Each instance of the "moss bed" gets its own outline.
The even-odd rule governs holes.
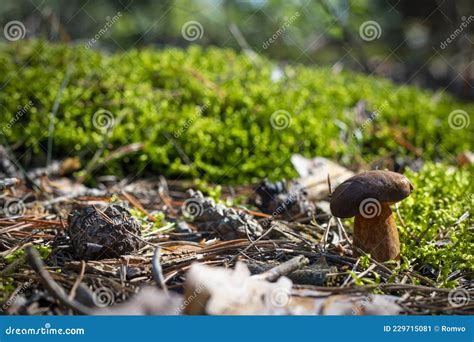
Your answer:
[[[247,55],[224,49],[191,47],[186,50],[170,48],[162,50],[153,49],[133,50],[112,55],[87,49],[82,46],[58,45],[38,40],[0,46],[0,74],[3,80],[0,98],[2,135],[24,156],[24,162],[31,160],[42,163],[45,158],[51,111],[55,113],[53,155],[58,158],[75,155],[89,160],[108,136],[104,158],[118,147],[135,142],[145,143],[142,153],[131,154],[108,163],[103,172],[112,172],[162,174],[171,178],[188,178],[199,177],[217,183],[248,183],[267,177],[274,179],[296,176],[289,160],[293,152],[309,156],[324,156],[348,165],[367,163],[386,155],[421,157],[427,160],[448,160],[472,146],[472,126],[452,129],[456,123],[448,117],[455,110],[473,113],[473,104],[460,103],[448,95],[430,92],[409,86],[397,86],[388,81],[347,71],[336,73],[329,69],[292,66],[278,69],[276,64],[261,57],[253,61]],[[358,113],[356,106],[359,101],[365,101],[366,112]],[[116,124],[109,131],[100,128],[107,127],[111,115]]]
[[[402,262],[401,269],[406,270],[412,269],[433,280],[435,284],[449,287],[457,285],[455,281],[451,281],[459,271],[474,271],[474,241],[472,212],[474,187],[472,182],[473,168],[465,169],[457,169],[437,164],[426,164],[420,172],[416,173],[410,170],[405,174],[414,183],[414,191],[411,196],[399,203],[400,215],[404,222],[397,221],[400,233]]]

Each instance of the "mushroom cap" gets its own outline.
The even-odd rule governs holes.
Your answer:
[[[369,171],[358,174],[348,179],[337,187],[331,195],[331,199],[330,208],[333,215],[340,218],[346,218],[355,216],[359,214],[361,202],[369,199],[378,201],[379,203],[388,202],[398,202],[409,196],[413,190],[413,186],[410,182],[404,175],[390,171],[377,171]]]

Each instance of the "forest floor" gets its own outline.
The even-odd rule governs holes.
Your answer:
[[[454,275],[462,286],[456,289],[440,288],[431,278],[429,269],[400,269],[396,261],[381,264],[367,255],[356,257],[353,252],[351,227],[330,215],[325,201],[312,202],[289,193],[286,184],[265,182],[259,185],[233,186],[207,186],[191,181],[174,181],[163,178],[132,180],[104,179],[99,188],[87,187],[68,178],[42,174],[32,184],[8,184],[3,191],[4,208],[9,206],[10,214],[0,218],[0,306],[2,314],[98,314],[102,312],[118,314],[125,308],[125,313],[150,314],[347,314],[474,314],[474,305],[469,299],[474,297],[470,275],[463,272]],[[127,301],[146,286],[159,291],[147,294],[146,302],[166,303],[150,308],[149,303],[127,308]],[[271,299],[263,302],[255,301],[255,291],[263,291]],[[193,270],[195,263],[213,267]],[[191,303],[199,298],[201,308],[195,308]],[[218,304],[209,302],[209,297],[222,301]],[[227,271],[242,263],[235,271]]]

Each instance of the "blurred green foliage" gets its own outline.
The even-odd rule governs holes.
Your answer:
[[[135,142],[145,143],[143,152],[128,155],[107,164],[107,169],[100,172],[144,172],[174,177],[200,177],[217,183],[230,182],[251,182],[267,177],[274,179],[296,175],[289,160],[293,153],[301,153],[306,156],[326,156],[350,165],[361,156],[368,162],[386,154],[407,155],[414,153],[399,145],[400,137],[418,148],[423,158],[449,160],[460,151],[472,149],[472,125],[456,131],[450,127],[448,117],[453,110],[461,109],[471,114],[474,110],[474,105],[460,103],[445,94],[438,94],[408,86],[399,87],[386,80],[350,72],[337,72],[324,68],[310,68],[298,65],[278,69],[277,65],[262,57],[252,60],[247,56],[227,49],[191,47],[185,50],[173,48],[158,50],[150,48],[108,55],[76,46],[49,43],[38,39],[0,46],[0,72],[4,83],[0,98],[2,136],[23,156],[21,162],[26,164],[30,161],[41,163],[45,160],[49,124],[55,101],[59,104],[55,115],[53,153],[56,158],[77,155],[87,162],[104,142],[106,134],[94,124],[94,113],[101,110],[110,111],[116,122],[106,142],[105,158],[116,148]],[[271,125],[272,114],[279,109],[288,112],[291,118],[290,126],[280,131]],[[366,101],[368,110],[379,112],[373,120],[358,115],[355,106],[361,100]],[[34,104],[23,114],[17,114],[30,100]],[[352,134],[359,128],[361,134]]]
[[[472,13],[472,0],[414,2],[409,0],[320,0],[316,1],[304,0],[121,0],[86,1],[76,0],[65,1],[48,0],[3,0],[0,9],[0,22],[3,28],[12,20],[22,22],[27,38],[41,38],[49,41],[87,45],[94,37],[101,36],[94,48],[106,51],[118,51],[152,46],[162,48],[172,46],[185,47],[191,44],[229,48],[239,51],[250,51],[284,63],[291,62],[316,66],[331,65],[386,77],[401,83],[408,83],[432,89],[442,89],[464,99],[474,99],[469,63],[472,58],[471,44],[474,25],[467,25],[449,46],[441,46]],[[199,33],[187,40],[183,33],[191,22],[199,25]],[[366,23],[375,30],[374,39],[364,40],[360,32]]]
[[[433,54],[432,46],[436,47],[458,27],[461,16],[472,15],[470,0],[462,0],[441,4],[434,1],[415,2],[407,0],[387,1],[365,0],[321,0],[317,1],[299,0],[178,0],[118,0],[91,1],[71,0],[66,2],[53,0],[4,0],[0,9],[0,21],[21,20],[28,28],[28,37],[41,37],[54,41],[85,41],[91,39],[103,26],[107,19],[121,12],[121,18],[101,41],[102,48],[113,50],[119,50],[150,45],[176,45],[183,46],[189,43],[182,36],[182,26],[189,21],[197,21],[203,26],[203,36],[194,42],[205,46],[214,45],[236,49],[242,48],[229,29],[233,25],[237,26],[251,48],[274,59],[292,60],[307,63],[333,63],[343,58],[345,63],[358,65],[353,59],[361,48],[369,55],[397,51],[398,58],[409,56],[405,63],[424,62]],[[377,20],[383,31],[381,39],[368,44],[354,45],[352,40],[347,41],[348,35],[358,38],[360,25],[369,20]],[[301,16],[285,29],[285,34],[267,49],[263,49],[263,43],[282,27],[286,20],[298,12]],[[427,38],[420,31],[414,41],[411,32],[421,24],[428,31]],[[346,54],[348,46],[353,48],[352,57]],[[460,49],[458,45],[451,49]]]

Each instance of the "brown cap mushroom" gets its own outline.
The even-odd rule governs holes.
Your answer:
[[[399,236],[391,210],[390,204],[400,201],[409,196],[413,190],[413,186],[407,178],[401,174],[389,171],[369,171],[355,175],[338,186],[331,195],[330,209],[334,216],[341,218],[355,217],[353,238],[355,246],[372,255],[373,258],[379,261],[385,261],[399,258],[400,250]]]

